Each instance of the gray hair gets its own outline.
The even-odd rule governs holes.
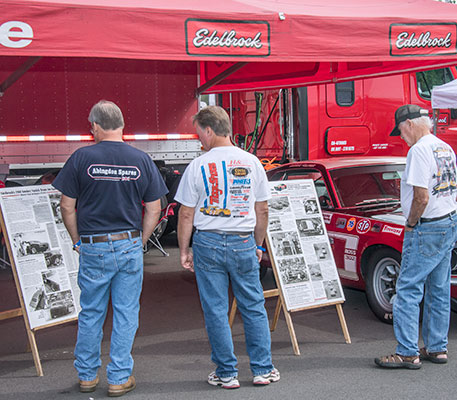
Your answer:
[[[115,130],[120,128],[124,128],[124,119],[121,111],[119,107],[114,103],[110,101],[105,100],[101,100],[93,106],[90,112],[88,119],[91,124],[96,123],[105,131],[110,130]]]
[[[410,120],[415,127],[420,128],[426,128],[430,132],[433,126],[431,120],[428,116],[421,116],[423,117],[415,118]],[[407,121],[404,121],[400,123],[399,126],[405,122]]]
[[[216,106],[208,106],[199,111],[198,113],[193,116],[193,124],[197,123],[203,130],[208,127],[212,129],[217,136],[221,136],[225,137],[230,136],[232,130],[231,127],[230,119],[226,111],[222,107]]]

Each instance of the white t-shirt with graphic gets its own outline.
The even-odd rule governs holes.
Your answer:
[[[185,206],[195,208],[194,226],[200,230],[221,230],[225,232],[252,232],[256,224],[256,217],[254,207],[256,202],[269,200],[271,196],[266,174],[259,160],[253,155],[234,146],[220,146],[213,149],[192,161],[184,172],[174,199]]]
[[[456,157],[454,152],[450,146],[442,140],[431,134],[427,134],[411,147],[407,155],[406,168],[401,180],[401,202],[403,213],[407,219],[410,212],[414,191],[413,186],[429,189],[429,201],[423,213],[422,217],[427,218],[436,218],[447,214],[456,209],[457,182],[456,181]]]

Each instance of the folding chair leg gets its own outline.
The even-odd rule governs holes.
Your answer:
[[[164,256],[169,256],[169,252],[168,254],[163,248],[161,244],[157,238],[153,235],[147,240],[151,243],[151,244],[155,246]]]

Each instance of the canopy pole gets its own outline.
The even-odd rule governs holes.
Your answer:
[[[203,93],[204,91],[217,84],[246,65],[247,64],[249,63],[246,62],[240,62],[233,65],[210,80],[196,89],[196,97],[197,97]]]
[[[433,109],[433,133],[436,137],[437,133],[437,127],[439,115],[439,109]]]
[[[32,56],[27,59],[20,67],[4,80],[0,85],[0,97],[2,97],[5,91],[11,86],[29,70],[33,65],[39,61],[43,57],[37,56]]]

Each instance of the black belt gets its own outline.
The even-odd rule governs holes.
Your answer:
[[[108,235],[99,235],[81,236],[80,239],[82,243],[96,243],[112,241],[125,240],[123,239],[135,238],[140,236],[140,231],[136,230],[132,231],[119,233],[115,233]]]
[[[198,230],[196,231],[203,232],[214,233],[224,235],[241,235],[241,236],[245,235],[249,235],[253,233],[252,231],[231,231],[213,230]]]
[[[420,218],[420,221],[421,223],[428,222],[438,221],[444,219],[453,215],[457,213],[456,212],[455,210],[445,215],[439,217],[431,218]]]

